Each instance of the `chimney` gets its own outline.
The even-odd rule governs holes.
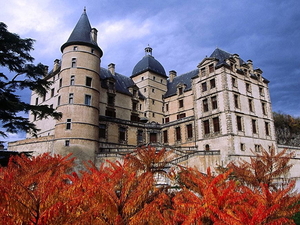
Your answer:
[[[48,71],[49,67],[45,65],[44,68],[44,76],[47,76],[48,75]]]
[[[108,70],[110,71],[112,75],[115,75],[115,64],[114,63],[110,63],[108,66]]]
[[[94,42],[97,43],[97,34],[98,30],[96,28],[92,28],[91,31],[91,37]]]
[[[174,78],[177,76],[177,72],[173,70],[172,70],[170,71],[169,72],[169,78],[170,82],[173,82]]]
[[[247,64],[249,67],[249,72],[252,73],[253,73],[253,64],[252,60],[247,60]]]
[[[236,68],[239,69],[240,69],[240,58],[238,54],[233,54],[233,58],[235,59],[236,63]]]
[[[55,59],[54,61],[53,72],[57,70],[59,68],[60,60],[59,59]]]

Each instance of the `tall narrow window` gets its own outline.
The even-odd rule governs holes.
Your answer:
[[[169,104],[164,105],[166,106],[166,111],[169,111]]]
[[[43,101],[47,100],[46,99],[46,94],[43,94]]]
[[[210,88],[212,89],[216,87],[215,79],[211,79],[210,82]]]
[[[76,67],[76,58],[72,58],[71,65],[72,68]]]
[[[75,83],[75,76],[73,74],[70,79],[70,85],[74,85]]]
[[[187,131],[187,136],[188,138],[192,138],[193,137],[193,133],[192,124],[188,124],[186,127]]]
[[[264,96],[264,92],[262,87],[259,87],[259,94],[262,96]]]
[[[202,92],[208,91],[207,90],[207,86],[206,82],[205,82],[201,84],[202,86]]]
[[[255,135],[257,132],[257,123],[255,119],[252,119],[252,130]]]
[[[175,129],[176,133],[176,141],[180,141],[181,139],[181,131],[180,127],[176,127]]]
[[[237,127],[238,131],[242,131],[242,117],[241,116],[237,116],[236,118],[237,122]]]
[[[250,112],[254,112],[253,107],[253,100],[252,99],[248,99],[249,109]]]
[[[209,120],[204,120],[203,122],[204,130],[204,134],[209,134],[210,133],[210,129]]]
[[[183,99],[182,99],[180,100],[179,101],[179,108],[182,108],[184,106],[183,101]]]
[[[255,146],[255,152],[260,152],[261,150],[261,145],[257,144],[255,144],[254,148]]]
[[[266,103],[262,102],[262,109],[263,115],[267,115]]]
[[[220,132],[220,128],[219,119],[220,118],[217,117],[213,118],[213,124],[214,132]]]
[[[107,100],[107,104],[110,106],[114,106],[115,98],[115,96],[113,95],[108,95]]]
[[[203,101],[203,111],[206,112],[208,111],[208,101],[209,100],[205,99]]]
[[[164,139],[163,138],[164,143],[168,143],[168,130],[164,130],[163,133],[163,137]]]
[[[71,119],[67,119],[66,125],[66,129],[69,129],[67,130],[71,129]]]
[[[61,100],[61,96],[58,96],[57,106],[58,105],[59,107]]]
[[[38,105],[38,98],[36,98],[35,101],[35,105]]]
[[[213,110],[218,108],[217,99],[216,95],[215,97],[214,95],[212,98],[211,96],[211,100],[212,108]]]
[[[73,48],[74,51],[77,51],[78,49],[77,45],[76,47],[75,45]]]
[[[268,122],[265,122],[265,132],[268,137],[270,134],[270,126]]]
[[[214,64],[210,64],[209,67],[209,73],[215,72],[214,71]]]
[[[104,124],[99,124],[99,138],[106,138],[106,125]]]
[[[126,140],[126,128],[124,127],[119,127],[119,140],[122,142]]]
[[[239,108],[239,96],[235,94],[234,97],[234,103],[236,108]]]
[[[183,89],[184,88],[180,87],[178,89],[178,94],[181,95],[183,94]]]
[[[204,76],[206,75],[206,70],[207,69],[203,68],[201,70],[201,75]]]
[[[236,78],[232,77],[231,80],[232,81],[232,85],[233,87],[237,87],[237,82]]]
[[[54,95],[55,89],[53,87],[51,90],[51,97],[55,96]]]
[[[250,83],[246,83],[245,86],[246,84],[246,90],[247,92],[251,92],[251,87]]]
[[[86,77],[86,86],[91,87],[92,83],[92,78],[90,77]]]
[[[74,94],[73,93],[69,93],[69,104],[73,104],[73,100]]]
[[[91,95],[85,95],[85,105],[86,105],[90,106],[91,104]]]
[[[62,86],[62,78],[60,78],[59,83],[59,88],[63,87]]]
[[[137,137],[137,139],[138,143],[142,143],[143,141],[143,130],[138,130]]]
[[[70,140],[65,140],[65,145],[66,147],[70,146]]]

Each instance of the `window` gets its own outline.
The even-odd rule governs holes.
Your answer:
[[[242,117],[241,116],[237,116],[236,118],[237,122],[237,127],[238,131],[242,131]]]
[[[55,89],[53,87],[51,90],[51,97],[55,96],[54,95]]]
[[[192,124],[188,124],[186,127],[187,131],[187,138],[192,138],[193,137],[193,133]]]
[[[53,108],[53,104],[52,105],[51,103],[50,108]]]
[[[213,110],[218,108],[217,99],[216,95],[215,97],[214,95],[212,98],[211,96],[211,100],[212,108]]]
[[[86,86],[91,87],[92,83],[92,78],[90,77],[86,77]]]
[[[169,111],[169,106],[170,105],[166,104],[166,111]]]
[[[253,107],[253,100],[252,99],[248,99],[249,109],[250,112],[254,112]]]
[[[91,95],[85,95],[85,105],[89,105],[90,107],[91,103]]]
[[[106,138],[106,125],[104,124],[99,124],[99,138]]]
[[[44,102],[46,99],[46,94],[42,94],[44,95],[42,97]]]
[[[214,71],[214,64],[210,64],[209,67],[209,73],[215,72]]]
[[[202,92],[203,92],[207,91],[207,85],[205,81],[203,84],[202,82]]]
[[[132,110],[135,111],[137,110],[138,103],[136,102],[132,102]]]
[[[209,120],[204,120],[203,122],[204,130],[204,134],[209,134],[210,133]]]
[[[57,106],[58,105],[59,107],[61,100],[61,96],[58,96]]]
[[[245,144],[244,143],[240,143],[240,149],[241,151],[245,151]]]
[[[77,45],[76,47],[75,45],[73,48],[74,51],[77,51],[78,49]]]
[[[137,137],[137,139],[138,143],[142,143],[143,141],[143,130],[138,130]]]
[[[206,75],[206,70],[207,69],[203,68],[201,70],[201,75],[204,76]]]
[[[70,140],[65,140],[65,145],[66,147],[70,146]]]
[[[154,87],[152,90],[152,93],[156,92],[155,91]]]
[[[165,123],[168,123],[169,121],[169,117],[165,118]]]
[[[74,95],[75,94],[71,93],[69,95],[69,104],[73,104],[73,99]]]
[[[124,127],[119,127],[119,140],[122,142],[126,140],[126,128]]]
[[[114,106],[115,97],[112,95],[108,95],[107,98],[107,104],[110,106]]]
[[[180,127],[176,127],[175,129],[176,133],[176,141],[180,141],[181,139],[181,131]]]
[[[265,132],[268,137],[270,134],[270,126],[268,122],[265,122]]]
[[[232,79],[232,85],[233,87],[237,87],[237,83],[236,78],[232,77],[231,81]]]
[[[234,103],[236,108],[239,108],[239,96],[235,94],[234,97]]]
[[[59,88],[63,87],[62,86],[62,77],[59,81]]]
[[[36,98],[35,101],[35,105],[38,105],[38,98]]]
[[[107,116],[115,118],[116,116],[116,114],[115,109],[107,108],[105,112],[105,116]]]
[[[152,104],[154,105],[155,104],[155,100],[152,100]]]
[[[76,58],[72,58],[71,65],[72,68],[76,67]]]
[[[186,114],[184,113],[179,114],[177,115],[177,119],[185,118],[186,116]]]
[[[267,115],[266,103],[262,102],[262,109],[263,115]]]
[[[141,80],[144,80],[144,77],[141,77]]]
[[[146,92],[146,90],[148,89],[144,88],[144,92]]]
[[[248,83],[246,83],[246,90],[247,92],[251,92],[251,85]]]
[[[183,99],[182,99],[180,100],[179,101],[179,108],[182,108],[184,104],[183,103]]]
[[[70,81],[70,85],[74,85],[75,83],[75,77],[76,76],[72,75]]]
[[[91,53],[93,54],[94,53],[94,49],[91,49]]]
[[[183,89],[184,88],[180,87],[178,89],[178,94],[181,95],[183,94]]]
[[[71,119],[67,119],[66,128],[67,130],[71,129]]]
[[[257,132],[257,123],[255,119],[252,119],[252,130],[255,135]]]
[[[213,118],[213,124],[214,132],[220,132],[220,128],[219,119],[220,118],[217,117]]]
[[[261,150],[261,145],[256,144],[254,145],[255,149],[255,152],[260,152]]]
[[[157,141],[157,133],[150,133],[150,142],[152,143],[156,143]]]
[[[203,101],[203,111],[206,112],[209,110],[208,107],[208,101],[209,100],[205,99]]]
[[[259,87],[259,94],[262,96],[264,96],[264,92],[262,87]]]
[[[215,80],[216,79],[211,79],[210,82],[210,88],[212,89],[216,87]]]
[[[155,113],[153,111],[152,116],[153,117],[155,117]]]
[[[164,130],[163,133],[163,139],[164,143],[168,143],[168,130]]]
[[[153,78],[154,82],[156,79],[156,77],[154,75]]]

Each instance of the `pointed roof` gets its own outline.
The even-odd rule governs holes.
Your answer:
[[[81,16],[75,27],[72,32],[69,38],[66,43],[65,43],[61,46],[61,50],[62,52],[64,48],[71,45],[77,45],[75,44],[82,45],[86,45],[94,48],[100,51],[101,56],[104,54],[96,42],[92,39],[91,32],[92,28],[89,21],[88,17],[86,13],[86,12],[85,8],[84,11]]]
[[[218,60],[219,61],[217,65],[218,66],[222,65],[227,64],[226,61],[228,59],[233,57],[233,54],[227,52],[218,48],[216,48],[212,54],[211,53],[210,58],[214,58]],[[242,59],[238,59],[240,60],[240,65],[246,64]]]

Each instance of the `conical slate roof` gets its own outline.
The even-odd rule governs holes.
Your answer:
[[[86,13],[86,11],[85,9],[80,18],[72,32],[69,38],[66,43],[65,43],[61,46],[61,50],[62,52],[64,48],[71,45],[77,45],[75,44],[82,45],[86,45],[94,48],[100,51],[100,54],[102,57],[103,53],[102,51],[96,42],[92,39],[91,32],[92,28],[89,21],[88,17]]]
[[[136,76],[144,72],[149,71],[153,72],[164,77],[168,77],[166,75],[166,73],[163,67],[152,55],[152,48],[148,47],[146,48],[145,49],[146,55],[136,64],[133,70],[131,78]]]

